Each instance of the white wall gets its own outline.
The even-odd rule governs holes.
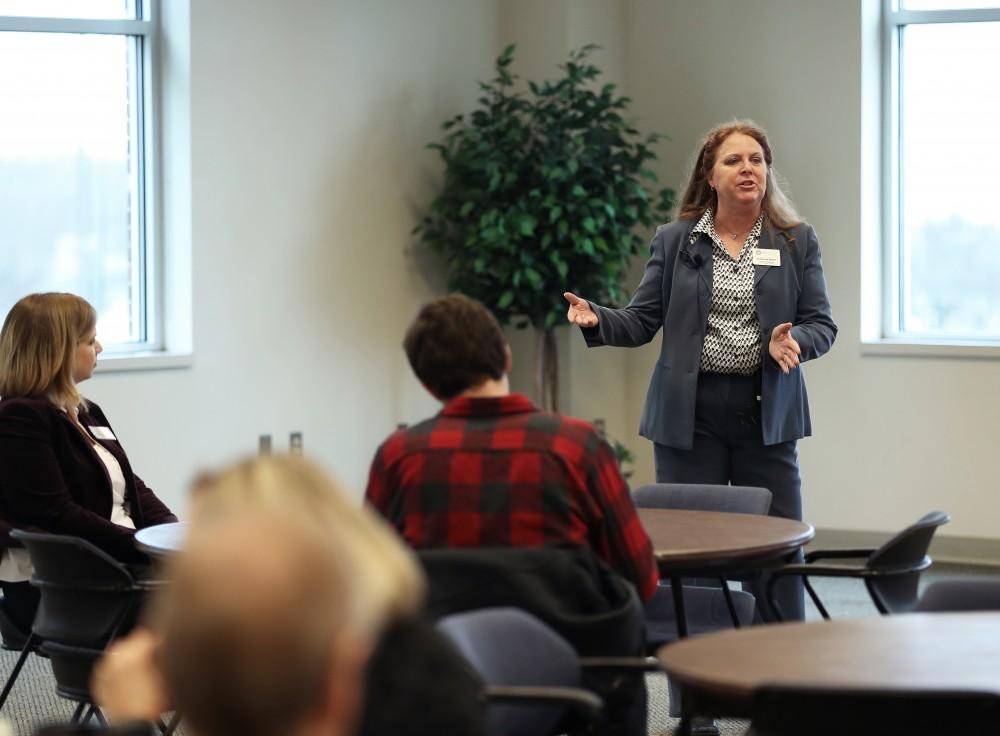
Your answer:
[[[995,362],[864,356],[859,341],[862,236],[871,208],[871,159],[862,159],[863,120],[872,125],[872,109],[863,109],[861,53],[871,34],[862,24],[862,0],[671,0],[547,0],[298,0],[294,5],[263,0],[193,2],[190,15],[190,130],[173,130],[168,156],[180,180],[189,165],[192,208],[187,222],[175,191],[166,234],[176,247],[190,237],[193,275],[194,366],[183,370],[98,375],[87,392],[106,407],[137,469],[173,504],[181,506],[185,484],[196,470],[254,450],[258,433],[271,432],[280,450],[291,430],[304,430],[306,447],[360,493],[372,451],[397,421],[413,421],[437,409],[410,376],[398,341],[417,304],[444,287],[434,263],[414,257],[410,229],[435,190],[437,162],[422,146],[439,137],[438,123],[476,99],[475,80],[490,78],[492,61],[506,42],[519,41],[518,69],[527,79],[552,75],[568,49],[593,41],[606,48],[594,59],[631,97],[641,129],[667,133],[657,166],[663,184],[681,188],[690,155],[707,127],[735,116],[750,116],[768,128],[794,200],[819,233],[840,337],[829,356],[806,366],[816,436],[800,443],[807,516],[818,527],[882,530],[897,528],[933,506],[952,512],[951,534],[1000,538],[1000,516],[990,513],[987,463],[1000,425]],[[613,435],[628,440],[641,456],[635,481],[652,478],[651,450],[634,434],[656,349],[585,351],[578,333],[562,333],[566,411],[588,418],[604,416]],[[531,366],[530,337],[514,339],[519,364]],[[526,388],[529,372],[519,371],[516,387]],[[171,22],[187,27],[184,12]]]
[[[495,4],[424,0],[298,0],[293,4],[261,0],[215,0],[190,4],[190,224],[177,215],[166,223],[167,239],[177,248],[190,236],[193,278],[194,364],[190,369],[97,375],[84,389],[107,410],[137,471],[173,506],[183,509],[186,485],[195,471],[255,451],[257,434],[272,432],[277,449],[286,448],[288,431],[303,430],[306,448],[360,494],[375,445],[400,421],[414,421],[437,408],[410,375],[399,341],[417,306],[441,287],[441,278],[410,251],[415,218],[433,196],[437,162],[424,144],[440,137],[439,123],[475,101],[475,79],[486,78],[498,49]],[[179,12],[171,30],[182,51],[186,20]],[[175,144],[164,156],[186,158]]]

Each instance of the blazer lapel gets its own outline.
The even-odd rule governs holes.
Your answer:
[[[698,233],[695,242],[689,245],[689,253],[696,259],[700,258],[701,264],[695,268],[699,278],[698,298],[699,314],[702,326],[706,322],[711,302],[713,279],[713,255],[711,238],[703,233]]]
[[[713,251],[711,238],[703,233],[698,233],[697,237],[694,243],[690,245],[690,252],[694,258],[700,257],[701,261],[700,266],[696,269],[701,280],[707,291],[709,297],[711,296],[713,279],[712,274]]]

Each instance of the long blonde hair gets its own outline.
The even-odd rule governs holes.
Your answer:
[[[370,510],[352,501],[337,483],[315,464],[302,458],[278,455],[242,461],[218,473],[205,475],[196,481],[191,492],[193,528],[227,516],[236,511],[259,510],[301,514],[302,518],[319,525],[332,539],[358,578],[357,615],[376,629],[393,620],[415,613],[424,602],[425,582],[414,556],[396,535],[394,531]]]
[[[754,138],[762,148],[767,166],[766,189],[761,205],[765,222],[779,229],[786,230],[802,222],[793,205],[781,189],[780,178],[773,169],[772,163],[773,159],[772,151],[765,130],[750,120],[737,120],[714,127],[706,134],[692,169],[690,177],[679,207],[678,218],[698,220],[708,209],[717,210],[718,205],[717,194],[708,181],[716,160],[719,147],[731,134],[738,133]]]
[[[97,315],[94,308],[83,298],[70,293],[38,293],[23,297],[11,308],[0,331],[0,397],[46,396],[55,404],[68,410],[83,403],[73,378],[78,346],[96,326]]]

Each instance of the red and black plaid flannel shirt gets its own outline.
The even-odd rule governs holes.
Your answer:
[[[631,496],[612,451],[588,422],[540,411],[523,395],[515,394],[497,398],[458,398],[447,404],[439,415],[390,436],[375,453],[365,497],[413,547],[541,546],[568,542],[591,548],[634,585],[643,600],[652,596],[659,578],[649,539],[638,518]]]

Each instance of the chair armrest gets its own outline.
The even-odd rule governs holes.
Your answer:
[[[600,669],[638,672],[656,672],[663,671],[659,661],[654,658],[640,657],[580,657],[579,662],[582,669],[591,671]]]
[[[816,550],[806,553],[804,557],[806,563],[810,563],[815,560],[822,559],[838,559],[861,558],[867,558],[875,551],[874,548],[859,549]]]
[[[18,529],[30,532],[43,532],[44,530],[34,526],[22,524],[17,527],[15,527],[5,520],[0,519],[0,548],[15,548],[20,549],[25,547],[21,541],[12,536],[12,532]]]
[[[141,579],[135,581],[135,587],[143,591],[155,591],[163,589],[169,585],[170,581],[162,579]]]
[[[769,572],[772,578],[792,575],[808,577],[816,576],[837,577],[866,577],[872,572],[865,566],[831,565],[799,564],[790,564]]]
[[[591,720],[599,719],[604,706],[603,700],[591,691],[582,688],[539,686],[504,686],[486,685],[483,692],[488,703],[529,704],[562,703]]]

